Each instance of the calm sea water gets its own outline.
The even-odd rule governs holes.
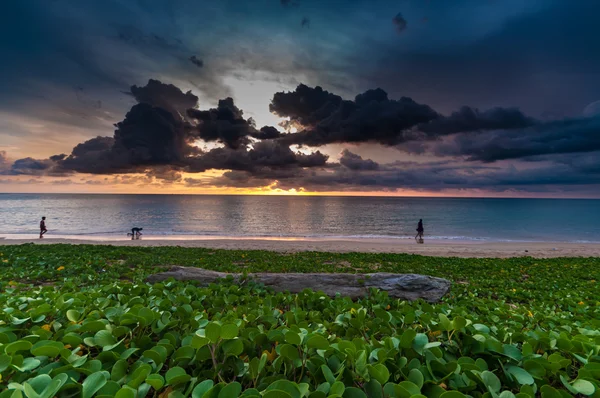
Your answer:
[[[135,226],[144,228],[144,238],[172,238],[201,236],[224,237],[325,238],[363,238],[408,239],[414,237],[417,221],[423,217],[426,239],[489,241],[551,241],[600,242],[600,200],[417,198],[338,197],[233,196],[151,195],[23,194],[0,194],[0,237],[13,238],[36,237],[41,216],[47,216],[48,237],[68,236],[83,238],[126,238],[125,233]]]

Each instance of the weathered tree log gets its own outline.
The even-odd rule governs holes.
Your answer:
[[[272,288],[279,292],[288,291],[292,293],[298,293],[307,288],[317,291],[321,291],[332,297],[338,293],[353,299],[365,296],[370,288],[374,288],[387,291],[390,297],[408,300],[424,299],[430,302],[435,302],[442,298],[450,290],[451,282],[446,279],[416,274],[403,274],[383,273],[361,274],[309,273],[254,273],[247,274],[248,278]],[[170,278],[181,281],[191,280],[200,282],[203,287],[231,275],[237,282],[243,274],[231,274],[192,267],[174,266],[167,271],[148,276],[146,280],[152,283],[164,281]]]

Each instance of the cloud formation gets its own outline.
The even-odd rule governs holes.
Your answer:
[[[390,99],[385,91],[379,88],[365,91],[349,101],[320,87],[300,85],[293,91],[275,93],[269,108],[274,114],[286,118],[281,127],[296,128],[297,132],[283,133],[271,126],[257,127],[230,98],[221,99],[215,108],[199,109],[197,96],[156,80],[150,80],[144,87],[132,86],[130,92],[136,102],[115,129],[113,137],[99,136],[76,145],[69,154],[57,154],[46,159],[22,158],[9,164],[6,153],[0,153],[0,172],[11,175],[62,176],[77,173],[106,174],[145,174],[149,181],[165,183],[180,183],[190,186],[209,184],[214,186],[291,188],[319,191],[421,189],[433,190],[482,188],[490,190],[519,188],[598,184],[600,180],[600,117],[539,121],[514,108],[494,108],[482,111],[466,106],[446,116],[410,98]],[[408,153],[417,153],[426,157],[424,161],[381,162],[361,156],[361,143],[377,144]],[[331,144],[352,144],[357,150],[343,149],[338,158],[332,159],[321,150],[309,152],[292,149],[295,145],[301,147],[326,147]],[[223,170],[223,176],[207,178],[184,177],[182,173],[202,173],[211,170]]]
[[[414,127],[438,118],[440,115],[427,105],[420,104],[407,97],[402,97],[398,100],[390,100],[386,92],[379,88],[367,91],[356,96],[354,101],[343,100],[338,96],[328,92],[319,87],[312,88],[300,84],[294,92],[276,93],[270,106],[271,111],[282,117],[288,117],[291,124],[298,124],[302,130],[293,134],[289,134],[282,138],[286,143],[311,146],[320,146],[332,143],[349,143],[374,142],[390,146],[415,139]]]

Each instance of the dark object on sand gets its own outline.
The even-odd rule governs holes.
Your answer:
[[[278,292],[288,291],[292,293],[299,293],[307,288],[317,291],[321,291],[332,297],[338,294],[354,299],[365,296],[370,288],[375,288],[388,292],[390,297],[413,301],[412,300],[423,299],[430,302],[436,302],[449,292],[452,283],[446,279],[416,274],[400,274],[384,273],[362,274],[310,273],[255,273],[247,274],[248,278],[272,288]],[[172,278],[181,281],[198,281],[203,287],[220,279],[232,276],[235,282],[239,282],[242,278],[242,274],[232,274],[201,269],[193,267],[172,266],[168,271],[148,276],[146,280],[152,283],[160,282]]]
[[[132,240],[136,239],[140,239],[141,234],[142,235],[141,230],[142,232],[143,228],[139,228],[135,227],[131,229],[131,233],[128,233],[127,236],[131,236]]]
[[[40,224],[40,233],[39,237],[40,239],[44,237],[42,236],[47,232],[46,223],[45,225],[46,216],[42,217]]]
[[[424,229],[422,219],[420,219],[418,223],[417,230],[416,228],[417,233],[415,237],[415,241],[416,240],[418,244],[419,242],[420,244],[424,243],[423,239]]]

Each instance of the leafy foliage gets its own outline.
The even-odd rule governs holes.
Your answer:
[[[600,306],[597,281],[600,274],[599,259],[459,259],[390,254],[275,253],[258,251],[225,251],[164,247],[143,248],[71,245],[0,246],[0,392],[0,397],[237,397],[443,397],[537,397],[600,396]],[[174,281],[148,285],[142,279],[172,263],[230,272],[413,272],[445,277],[454,282],[451,294],[436,304],[395,300],[376,290],[356,303],[344,297],[331,298],[308,290],[296,295],[275,293],[249,281],[239,287],[228,280],[205,287]]]

